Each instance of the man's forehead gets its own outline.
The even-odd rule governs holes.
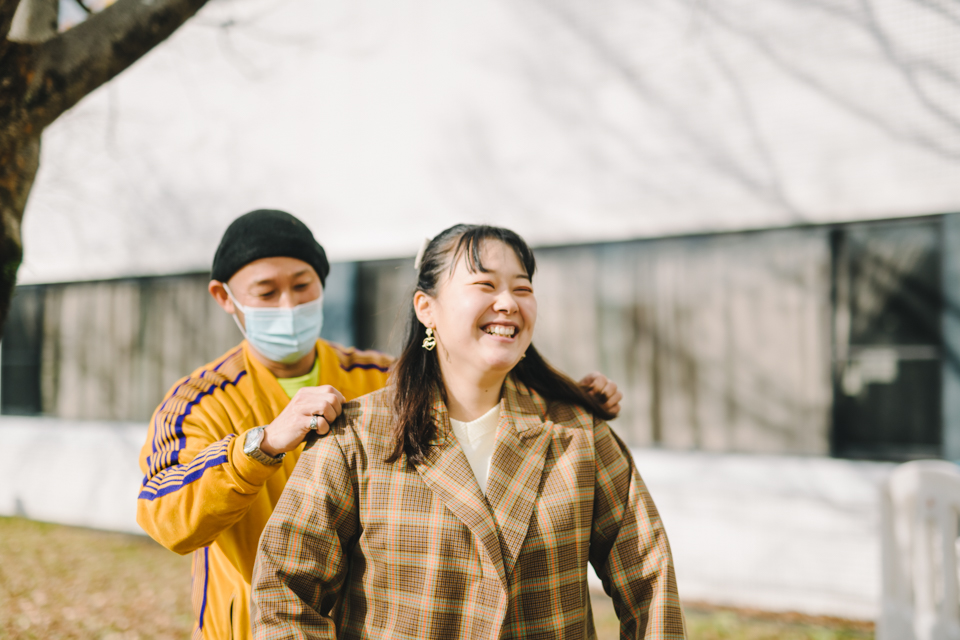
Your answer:
[[[297,258],[285,257],[271,257],[258,259],[246,265],[240,269],[231,277],[231,281],[242,282],[249,286],[265,283],[269,283],[279,279],[291,279],[302,278],[306,276],[317,277],[315,269],[309,264]]]

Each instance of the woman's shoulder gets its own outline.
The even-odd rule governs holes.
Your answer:
[[[393,387],[389,386],[366,394],[343,404],[341,416],[334,423],[331,427],[332,434],[342,438],[351,434],[362,435],[391,431]]]
[[[344,454],[349,457],[352,452],[363,451],[369,454],[374,449],[378,450],[390,446],[393,440],[393,410],[392,406],[393,392],[392,385],[359,397],[344,404],[341,415],[331,426],[330,434],[337,442]]]
[[[592,413],[580,406],[573,403],[562,401],[553,401],[548,403],[547,415],[549,420],[558,425],[571,428],[586,429],[592,429],[597,421]]]
[[[549,400],[536,391],[515,378],[510,377],[506,388],[508,407],[512,406],[525,413],[537,413],[557,427],[575,429],[592,429],[597,421],[589,410],[577,404],[563,400]]]

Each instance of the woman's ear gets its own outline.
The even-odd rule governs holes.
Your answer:
[[[416,315],[419,321],[427,327],[435,327],[434,314],[433,316],[435,300],[433,298],[421,291],[415,291],[413,302]]]

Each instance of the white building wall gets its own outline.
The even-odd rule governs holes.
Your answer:
[[[492,222],[512,227],[537,246],[958,211],[960,205],[960,23],[951,3],[902,0],[796,2],[769,0],[760,9],[737,0],[702,2],[599,0],[439,2],[435,0],[290,1],[214,0],[168,41],[66,114],[45,132],[42,163],[24,219],[25,260],[19,278],[28,283],[195,271],[207,268],[228,221],[253,207],[284,207],[307,221],[335,261],[414,255],[422,239],[456,222]]]

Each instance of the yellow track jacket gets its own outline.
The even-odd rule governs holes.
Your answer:
[[[200,368],[175,384],[151,419],[147,439],[140,453],[140,465],[145,475],[139,494],[137,520],[143,529],[164,546],[180,554],[193,553],[193,604],[196,617],[193,639],[247,639],[251,637],[249,614],[250,581],[259,538],[298,460],[303,446],[287,454],[280,465],[261,464],[244,454],[242,434],[253,427],[270,424],[290,401],[275,378],[250,352],[246,340],[219,359]],[[348,401],[385,386],[391,357],[375,352],[363,352],[318,340],[317,349],[320,365],[320,383],[336,387]]]

